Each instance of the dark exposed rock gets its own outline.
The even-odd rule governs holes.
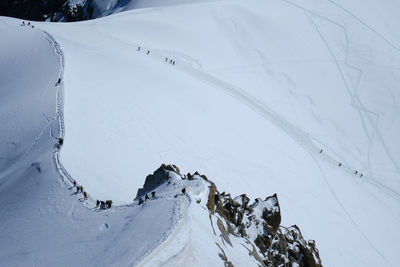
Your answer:
[[[275,231],[278,229],[281,221],[280,208],[276,193],[273,196],[267,197],[265,201],[272,201],[275,208],[273,209],[269,209],[265,208],[263,211],[262,218],[267,221],[267,224],[272,227],[272,230]]]
[[[255,244],[263,256],[257,254],[258,258],[257,260],[265,266],[292,266],[294,262],[301,266],[321,267],[322,266],[318,251],[315,246],[315,241],[306,242],[303,238],[299,228],[295,225],[288,228],[281,226],[281,218],[279,202],[276,194],[268,197],[263,201],[258,197],[254,203],[250,204],[250,199],[244,194],[232,199],[229,193],[219,193],[215,184],[210,182],[207,206],[211,214],[217,214],[226,220],[228,232],[225,228],[220,229],[225,241],[227,240],[226,233],[232,234],[246,238]],[[223,226],[222,221],[218,218],[218,227]],[[252,236],[248,236],[247,232],[251,230]],[[191,179],[196,179],[193,175]]]
[[[73,4],[68,0],[2,0],[0,3],[0,16],[7,16],[19,18],[27,20],[42,21],[46,20],[55,21],[78,21],[92,19],[95,6],[93,0],[86,0],[81,3]]]
[[[169,172],[173,172],[179,174],[179,170],[176,166],[172,165],[167,165],[163,164],[152,174],[147,176],[145,182],[143,186],[143,188],[138,189],[137,195],[136,197],[142,196],[149,192],[153,190],[161,184],[169,180],[170,176]]]

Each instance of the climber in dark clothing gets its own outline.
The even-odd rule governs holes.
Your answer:
[[[88,199],[86,191],[84,191],[83,194],[85,200],[87,200]]]
[[[100,201],[98,199],[96,202],[96,207],[99,207],[100,205]]]
[[[150,194],[152,194],[152,198],[155,198],[155,191],[154,191]]]
[[[63,138],[59,138],[58,141],[57,148],[60,149],[63,144]]]
[[[148,50],[147,53],[147,55],[151,52]]]
[[[140,45],[137,49],[137,51],[140,51]]]
[[[76,187],[77,193],[79,193],[80,187],[78,186]]]
[[[184,187],[182,190],[182,195],[186,195],[186,189]]]
[[[77,183],[76,182],[74,179],[73,186],[75,187]]]
[[[339,163],[338,167],[339,165],[339,167],[342,166],[342,163]]]
[[[143,204],[143,200],[140,196],[138,202],[139,205]]]
[[[357,174],[358,173],[357,169],[354,174]]]
[[[106,208],[110,209],[112,205],[112,200],[107,200],[106,203]]]
[[[145,197],[145,201],[149,200],[149,197],[146,193]]]
[[[56,86],[60,84],[61,83],[61,79],[60,77],[55,85]]]
[[[323,149],[321,149],[319,153],[322,153],[323,151]]]

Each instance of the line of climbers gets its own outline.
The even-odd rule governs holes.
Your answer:
[[[22,26],[31,26],[29,27],[34,28],[33,24],[32,26],[30,22],[25,23],[25,21],[21,21],[23,22],[19,25]]]
[[[171,59],[167,59],[169,58],[167,57],[165,58],[165,62],[169,62],[169,64],[174,65],[175,65],[175,61]],[[141,47],[139,46],[138,45],[137,51],[141,51]],[[146,55],[149,55],[150,54],[150,50],[147,50]]]
[[[84,200],[87,200],[88,198],[88,193],[87,195],[86,191],[82,190],[84,189],[82,185],[79,186],[75,180],[74,179],[73,186],[74,187],[76,187],[76,191],[77,195],[79,193],[83,193]]]
[[[105,209],[110,209],[112,205],[112,200],[108,200],[104,201],[97,200],[96,203],[96,207],[104,210]],[[83,190],[83,186],[81,186],[77,185],[77,183],[74,179],[73,186],[74,187],[76,187],[77,193],[83,193],[84,200],[86,200],[88,199],[88,195],[86,191]]]
[[[98,207],[101,209],[110,209],[112,205],[112,200],[108,200],[104,201],[97,200],[96,203],[96,207]],[[82,185],[79,186],[76,181],[76,180],[73,181],[73,185],[74,189],[76,186],[76,193],[82,193],[84,198],[84,200],[86,200],[88,199],[88,195],[86,191],[84,191],[84,189]],[[63,138],[59,138],[57,143],[56,146],[59,151],[60,149],[63,144]]]
[[[150,200],[150,196],[149,198],[148,194],[145,194],[144,199],[140,196],[138,199],[138,205],[141,205],[148,200]],[[157,198],[155,196],[156,192],[154,191],[152,192],[151,193],[151,199]],[[180,195],[186,195],[186,189],[184,188],[181,190],[182,194]],[[177,195],[173,196],[175,197],[179,196]],[[169,182],[168,184],[170,184]]]
[[[354,175],[358,175],[358,171],[356,170],[355,169]],[[338,167],[341,167],[342,165],[341,161],[340,163],[339,161]],[[321,154],[323,151],[323,149],[320,149],[319,153]],[[364,174],[360,173],[359,177],[363,177],[363,175]]]
[[[112,205],[112,200],[108,200],[104,201],[96,200],[96,207],[104,210],[105,209],[110,209]],[[82,193],[85,201],[86,200],[88,199],[88,195],[86,191],[84,191],[84,189],[82,185],[79,186],[76,181],[76,180],[73,181],[73,185],[74,189],[76,186],[76,193]],[[138,204],[141,205],[148,200],[150,200],[149,194],[145,194],[144,199],[140,196],[138,199]],[[63,144],[64,140],[63,138],[58,138],[58,141],[56,145],[57,149],[60,150]],[[181,196],[186,195],[186,190],[184,187],[181,191]],[[152,199],[156,198],[156,192],[154,191],[152,192],[151,193],[151,197]],[[170,182],[169,180],[168,184],[169,186]],[[175,195],[176,198],[179,195]]]
[[[140,205],[147,201],[148,200],[150,200],[149,196],[147,195],[149,194],[145,194],[144,201],[142,197],[139,197],[138,200],[138,204]],[[155,193],[156,194],[154,190],[153,192],[151,192],[152,199],[156,198],[155,197]]]
[[[175,65],[175,61],[171,59],[169,60],[169,64]],[[168,57],[166,57],[165,60],[165,62],[168,62]]]
[[[99,207],[101,209],[110,209],[112,205],[112,200],[108,200],[104,201],[96,200],[96,207]]]
[[[57,149],[60,150],[63,144],[63,140],[64,142],[63,138],[58,138],[58,141],[56,145]]]

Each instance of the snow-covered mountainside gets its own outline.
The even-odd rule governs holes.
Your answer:
[[[328,266],[396,266],[400,235],[400,143],[397,136],[399,132],[400,35],[397,31],[399,6],[395,1],[302,1],[228,0],[224,1],[196,1],[176,6],[154,1],[157,7],[138,9],[80,23],[33,23],[34,27],[21,25],[21,20],[0,17],[0,68],[0,202],[3,207],[0,211],[0,261],[11,265],[73,265],[77,260],[85,266],[178,264],[183,265],[234,264],[243,266],[305,260],[309,256],[319,263],[314,244],[303,239],[315,239],[322,263]],[[163,163],[177,164],[185,174],[197,170],[211,178],[221,192],[213,192],[215,207],[207,205],[211,191],[209,182],[198,177],[192,180],[175,172],[172,185],[167,182],[155,187],[156,197],[139,206],[135,197],[147,174],[158,168]],[[263,207],[272,212],[276,197],[256,202],[256,198],[274,195],[278,196],[283,225],[298,225],[303,235],[295,228],[274,227]],[[146,1],[120,1],[121,7],[110,13],[137,7]],[[115,206],[105,210],[96,209],[95,199],[112,200]],[[75,180],[90,194],[86,201],[71,183]],[[225,196],[222,191],[230,192],[232,196],[247,195],[249,202]],[[65,139],[61,151],[54,147],[60,137]],[[188,196],[175,197],[184,186]],[[117,2],[102,1],[110,7]]]

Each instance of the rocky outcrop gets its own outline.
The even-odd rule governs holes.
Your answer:
[[[288,228],[280,225],[281,218],[279,202],[276,194],[268,197],[265,200],[257,199],[250,205],[250,199],[244,194],[233,198],[225,192],[219,193],[215,184],[211,183],[209,192],[209,196],[207,206],[211,214],[217,214],[224,218],[228,226],[228,232],[246,238],[255,244],[262,255],[257,255],[257,260],[264,266],[295,266],[293,265],[318,267],[322,266],[318,251],[315,245],[315,241],[305,241],[299,228],[295,225]]]
[[[78,1],[60,0],[32,0],[26,1],[6,0],[2,0],[0,3],[0,15],[14,17],[22,19],[38,21],[43,21],[47,20],[52,21],[65,21],[69,22],[86,20],[94,18],[93,13],[95,8],[95,4],[93,0],[82,0]]]
[[[170,172],[173,172],[179,175],[180,175],[180,171],[179,168],[174,165],[167,165],[163,164],[152,174],[147,176],[145,180],[145,182],[142,188],[138,189],[137,195],[136,197],[142,196],[158,187],[160,185],[169,180],[170,176]]]
[[[163,165],[151,175],[147,176],[144,186],[138,190],[137,196],[141,196],[153,190],[164,182],[171,183],[172,176],[174,177],[173,184],[177,183],[177,179],[187,180],[188,184],[196,184],[196,180],[204,180],[206,185],[208,185],[208,198],[205,206],[209,211],[209,215],[214,234],[219,230],[224,245],[233,246],[232,239],[237,237],[245,239],[245,243],[252,245],[252,250],[249,250],[249,255],[255,259],[261,266],[302,266],[321,267],[322,265],[318,250],[315,245],[315,241],[306,241],[303,237],[299,228],[295,225],[287,228],[281,225],[281,218],[280,207],[277,195],[275,194],[264,199],[258,198],[252,203],[250,203],[250,198],[245,194],[232,198],[229,193],[219,192],[216,185],[204,175],[198,173],[181,175],[179,169],[174,165]],[[221,246],[217,242],[217,246],[222,250],[219,256],[223,261],[225,266],[233,266],[227,257]],[[216,219],[217,228],[215,229],[212,222],[212,218]],[[201,200],[196,200],[196,203],[200,204]]]

